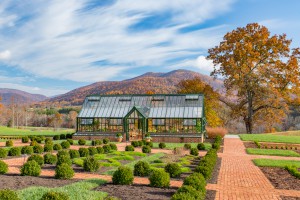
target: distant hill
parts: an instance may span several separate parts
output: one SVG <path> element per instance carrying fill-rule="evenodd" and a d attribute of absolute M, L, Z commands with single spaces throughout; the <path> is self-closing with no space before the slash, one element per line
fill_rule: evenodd
<path fill-rule="evenodd" d="M 190 79 L 195 77 L 199 77 L 205 82 L 209 84 L 216 89 L 221 89 L 224 83 L 220 80 L 214 80 L 212 77 L 195 72 L 186 70 L 176 70 L 166 73 L 157 73 L 149 72 L 131 79 L 120 81 L 108 81 L 98 82 L 82 87 L 75 89 L 65 94 L 59 95 L 48 100 L 44 103 L 62 103 L 64 102 L 68 104 L 75 105 L 81 105 L 84 99 L 87 95 L 96 94 L 144 94 L 150 91 L 156 93 L 176 93 L 176 86 L 181 80 Z"/>
<path fill-rule="evenodd" d="M 14 102 L 17 103 L 21 104 L 25 104 L 37 102 L 43 101 L 47 99 L 47 97 L 43 95 L 37 94 L 33 94 L 29 93 L 19 90 L 14 89 L 0 88 L 0 96 L 2 99 L 1 103 L 5 104 L 6 105 L 10 104 L 12 97 L 14 98 Z"/>

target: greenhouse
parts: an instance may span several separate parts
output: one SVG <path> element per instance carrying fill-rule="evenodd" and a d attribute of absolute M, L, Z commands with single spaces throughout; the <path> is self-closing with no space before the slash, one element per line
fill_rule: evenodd
<path fill-rule="evenodd" d="M 153 141 L 162 141 L 185 142 L 199 140 L 205 132 L 205 125 L 206 123 L 204 109 L 204 96 L 201 94 L 165 94 L 163 95 L 92 95 L 86 97 L 81 110 L 77 118 L 77 130 L 75 136 L 79 138 L 85 137 L 92 138 L 114 138 L 117 133 L 121 133 L 123 137 L 123 141 L 131 141 L 144 139 L 146 133 L 149 133 Z"/>

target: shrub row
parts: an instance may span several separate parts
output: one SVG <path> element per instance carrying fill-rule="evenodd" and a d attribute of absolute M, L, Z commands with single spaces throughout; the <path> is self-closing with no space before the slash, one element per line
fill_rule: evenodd
<path fill-rule="evenodd" d="M 216 149 L 218 151 L 220 148 L 222 140 L 222 137 L 219 135 L 218 134 L 215 138 L 215 140 L 213 144 L 212 143 L 212 148 Z"/>
<path fill-rule="evenodd" d="M 204 157 L 200 160 L 199 164 L 196 168 L 195 171 L 200 173 L 203 174 L 203 175 L 206 180 L 210 179 L 215 165 L 217 160 L 217 150 L 215 149 L 210 149 Z"/>
<path fill-rule="evenodd" d="M 53 140 L 68 139 L 72 139 L 72 134 L 60 134 L 62 135 L 57 135 L 53 136 Z"/>
<path fill-rule="evenodd" d="M 300 172 L 299 172 L 297 167 L 295 166 L 285 166 L 285 168 L 290 174 L 299 179 L 300 179 Z"/>

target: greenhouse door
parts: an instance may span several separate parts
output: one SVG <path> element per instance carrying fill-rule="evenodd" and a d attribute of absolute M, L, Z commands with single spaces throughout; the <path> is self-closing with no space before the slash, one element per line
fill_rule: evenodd
<path fill-rule="evenodd" d="M 145 123 L 146 121 L 143 115 L 134 107 L 126 116 L 124 122 L 125 120 L 125 124 L 126 136 L 127 141 L 131 141 L 142 140 L 145 128 Z"/>

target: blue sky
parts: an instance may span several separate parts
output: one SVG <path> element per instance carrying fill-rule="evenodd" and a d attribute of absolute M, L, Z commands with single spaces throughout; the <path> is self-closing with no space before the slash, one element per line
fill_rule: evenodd
<path fill-rule="evenodd" d="M 165 72 L 176 69 L 188 69 L 208 75 L 212 69 L 212 62 L 205 59 L 208 49 L 218 44 L 225 33 L 248 23 L 257 22 L 268 27 L 272 34 L 279 34 L 286 33 L 289 38 L 293 39 L 292 47 L 299 47 L 300 25 L 300 0 L 294 0 L 171 0 L 50 0 L 0 0 L 0 88 L 9 88 L 20 89 L 32 93 L 38 93 L 50 96 L 64 93 L 78 87 L 98 81 L 127 79 L 150 71 L 155 72 Z"/>

